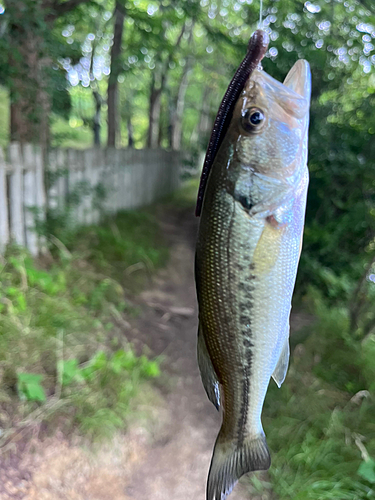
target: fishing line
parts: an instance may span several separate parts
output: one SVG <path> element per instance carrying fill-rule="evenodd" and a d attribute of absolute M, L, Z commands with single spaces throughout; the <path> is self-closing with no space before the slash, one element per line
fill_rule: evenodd
<path fill-rule="evenodd" d="M 260 13 L 259 18 L 258 29 L 262 29 L 263 27 L 263 0 L 260 0 Z"/>

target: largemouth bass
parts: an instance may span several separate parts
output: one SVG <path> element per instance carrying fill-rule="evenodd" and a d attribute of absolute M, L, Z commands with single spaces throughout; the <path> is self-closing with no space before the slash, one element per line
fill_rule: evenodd
<path fill-rule="evenodd" d="M 283 83 L 278 82 L 258 67 L 252 71 L 233 106 L 228 123 L 219 148 L 214 157 L 209 175 L 204 180 L 204 196 L 200 192 L 202 207 L 196 254 L 196 278 L 199 309 L 198 360 L 202 381 L 209 399 L 219 409 L 220 403 L 223 408 L 223 421 L 214 449 L 207 485 L 207 500 L 224 500 L 240 477 L 249 471 L 266 470 L 270 465 L 270 456 L 261 422 L 262 407 L 271 376 L 280 388 L 286 376 L 289 358 L 289 321 L 291 302 L 301 250 L 308 182 L 307 150 L 311 78 L 308 62 L 299 59 L 290 70 Z"/>

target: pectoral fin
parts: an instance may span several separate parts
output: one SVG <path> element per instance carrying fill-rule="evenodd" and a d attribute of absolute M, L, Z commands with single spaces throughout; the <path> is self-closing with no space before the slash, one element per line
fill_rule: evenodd
<path fill-rule="evenodd" d="M 278 386 L 280 388 L 285 379 L 288 370 L 290 350 L 289 345 L 289 334 L 285 340 L 283 348 L 279 359 L 275 369 L 272 375 L 272 377 Z M 289 325 L 288 328 L 289 330 Z"/>
<path fill-rule="evenodd" d="M 198 364 L 200 372 L 203 385 L 209 400 L 213 403 L 217 410 L 219 410 L 220 404 L 220 391 L 218 379 L 211 361 L 206 345 L 205 340 L 200 328 L 199 327 L 198 333 L 197 352 Z"/>

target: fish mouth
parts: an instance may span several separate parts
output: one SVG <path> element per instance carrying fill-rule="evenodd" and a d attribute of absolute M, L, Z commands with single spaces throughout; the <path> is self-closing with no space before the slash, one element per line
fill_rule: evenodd
<path fill-rule="evenodd" d="M 310 105 L 311 83 L 311 76 L 309 64 L 304 60 L 298 60 L 293 66 L 282 83 L 280 82 L 259 68 L 255 69 L 244 88 L 244 96 L 251 96 L 254 92 L 256 86 L 266 97 L 267 101 L 271 102 L 275 102 L 291 116 L 299 120 L 308 116 L 308 112 Z"/>

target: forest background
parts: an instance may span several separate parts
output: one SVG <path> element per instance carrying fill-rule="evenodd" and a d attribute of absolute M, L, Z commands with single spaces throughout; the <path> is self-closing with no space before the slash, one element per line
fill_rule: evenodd
<path fill-rule="evenodd" d="M 254 0 L 120 0 L 3 0 L 0 4 L 0 146 L 6 147 L 10 141 L 37 142 L 44 148 L 105 146 L 176 149 L 189 153 L 193 167 L 205 149 L 220 100 L 235 70 L 246 52 L 247 43 L 259 20 L 259 3 Z M 312 90 L 309 154 L 310 181 L 303 252 L 297 282 L 295 304 L 318 317 L 313 330 L 302 331 L 298 340 L 306 340 L 316 375 L 351 398 L 363 390 L 364 400 L 360 409 L 362 429 L 353 430 L 353 450 L 362 450 L 364 484 L 356 484 L 358 498 L 365 498 L 375 481 L 375 429 L 370 413 L 374 408 L 375 372 L 375 75 L 375 8 L 372 0 L 264 0 L 262 25 L 269 33 L 271 42 L 264 61 L 264 70 L 281 81 L 297 58 L 304 58 L 311 64 Z M 356 415 L 345 410 L 339 418 L 344 433 Z M 346 498 L 340 489 L 337 498 Z"/>
<path fill-rule="evenodd" d="M 0 145 L 4 146 L 11 140 L 40 143 L 44 146 L 86 148 L 92 145 L 181 149 L 195 155 L 205 150 L 214 117 L 222 95 L 246 49 L 250 34 L 256 28 L 259 16 L 258 2 L 247 0 L 198 1 L 193 0 L 113 2 L 106 0 L 11 0 L 0 6 L 0 82 L 1 86 Z M 360 277 L 364 261 L 371 261 L 374 233 L 374 152 L 375 116 L 373 112 L 375 80 L 374 23 L 374 6 L 369 0 L 304 2 L 296 0 L 270 0 L 264 3 L 263 24 L 270 34 L 271 42 L 264 64 L 265 70 L 281 81 L 297 58 L 305 58 L 310 62 L 313 78 L 309 153 L 310 183 L 304 251 L 298 283 L 317 283 L 332 300 L 347 297 L 350 280 Z"/>

